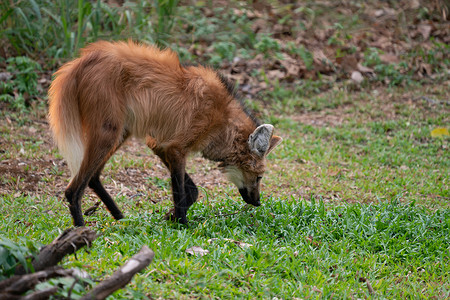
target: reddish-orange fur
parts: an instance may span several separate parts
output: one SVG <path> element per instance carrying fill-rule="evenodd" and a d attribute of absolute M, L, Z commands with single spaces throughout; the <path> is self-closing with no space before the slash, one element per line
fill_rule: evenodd
<path fill-rule="evenodd" d="M 147 143 L 163 161 L 171 172 L 173 185 L 180 184 L 181 191 L 174 191 L 175 196 L 185 197 L 183 190 L 189 195 L 189 188 L 183 185 L 193 183 L 183 171 L 187 154 L 193 151 L 201 151 L 206 158 L 242 167 L 247 171 L 257 174 L 264 172 L 264 160 L 256 158 L 248 148 L 246 141 L 256 126 L 229 92 L 214 70 L 204 67 L 182 67 L 176 54 L 170 50 L 160 50 L 156 47 L 127 42 L 119 42 L 113 43 L 102 41 L 90 45 L 81 51 L 81 57 L 66 64 L 57 71 L 49 91 L 49 122 L 59 148 L 69 165 L 73 177 L 66 191 L 72 214 L 76 225 L 82 225 L 82 219 L 76 219 L 80 211 L 79 204 L 84 188 L 88 185 L 93 188 L 117 219 L 123 216 L 100 184 L 99 176 L 106 161 L 129 136 L 147 137 Z M 190 190 L 194 195 L 196 191 L 195 186 Z M 177 176 L 186 179 L 182 183 Z"/>

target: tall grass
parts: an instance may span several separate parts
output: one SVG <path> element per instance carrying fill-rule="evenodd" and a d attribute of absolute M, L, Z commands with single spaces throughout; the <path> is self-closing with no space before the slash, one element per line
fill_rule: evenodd
<path fill-rule="evenodd" d="M 175 22 L 177 0 L 164 0 L 125 2 L 123 6 L 112 6 L 100 0 L 95 1 L 80 0 L 76 1 L 68 0 L 31 0 L 27 1 L 13 0 L 0 2 L 0 42 L 12 51 L 8 51 L 10 55 L 26 55 L 35 58 L 44 56 L 53 58 L 52 62 L 64 58 L 71 57 L 77 54 L 78 50 L 87 43 L 100 39 L 116 40 L 133 38 L 143 41 L 155 42 L 165 45 Z"/>

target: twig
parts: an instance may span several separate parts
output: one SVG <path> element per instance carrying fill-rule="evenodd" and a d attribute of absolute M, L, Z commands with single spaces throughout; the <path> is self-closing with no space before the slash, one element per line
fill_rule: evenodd
<path fill-rule="evenodd" d="M 84 213 L 85 216 L 90 216 L 94 214 L 98 208 L 101 203 L 100 201 L 97 201 L 94 205 L 88 208 Z"/>
<path fill-rule="evenodd" d="M 420 100 L 424 100 L 431 104 L 435 105 L 438 104 L 446 105 L 450 105 L 450 102 L 448 101 L 432 99 L 426 96 L 421 96 L 411 99 L 416 101 Z"/>
<path fill-rule="evenodd" d="M 140 271 L 149 265 L 152 260 L 154 256 L 154 252 L 147 247 L 148 246 L 143 246 L 141 250 L 129 260 L 121 267 L 109 278 L 103 281 L 96 286 L 88 293 L 79 300 L 90 300 L 94 299 L 97 300 L 104 299 L 115 291 L 123 287 L 130 282 L 133 276 Z"/>

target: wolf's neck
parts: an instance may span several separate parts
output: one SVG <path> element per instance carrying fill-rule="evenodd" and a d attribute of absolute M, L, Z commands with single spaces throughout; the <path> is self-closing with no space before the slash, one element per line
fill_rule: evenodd
<path fill-rule="evenodd" d="M 244 147 L 248 147 L 247 142 L 248 137 L 256 127 L 253 121 L 240 107 L 236 107 L 233 105 L 230 110 L 229 118 L 227 124 L 218 130 L 212 137 L 209 143 L 202 151 L 202 155 L 209 160 L 215 161 L 226 162 L 230 157 L 243 150 Z"/>

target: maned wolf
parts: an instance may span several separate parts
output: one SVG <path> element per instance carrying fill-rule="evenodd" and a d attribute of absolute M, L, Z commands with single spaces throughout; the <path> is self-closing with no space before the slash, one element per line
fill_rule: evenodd
<path fill-rule="evenodd" d="M 260 125 L 247 114 L 235 98 L 232 85 L 216 72 L 206 67 L 198 66 L 183 67 L 175 53 L 169 49 L 161 50 L 153 46 L 139 44 L 132 42 L 113 42 L 99 41 L 88 46 L 81 51 L 81 57 L 67 63 L 57 71 L 49 91 L 49 121 L 55 140 L 71 171 L 72 178 L 65 192 L 75 227 L 84 225 L 81 208 L 81 198 L 86 187 L 90 186 L 104 203 L 115 219 L 122 219 L 123 215 L 100 181 L 100 174 L 107 161 L 129 136 L 145 138 L 148 145 L 170 171 L 174 204 L 174 218 L 183 224 L 187 223 L 186 212 L 198 197 L 198 189 L 185 170 L 186 158 L 190 152 L 201 152 L 205 158 L 219 162 L 230 179 L 238 188 L 245 202 L 256 206 L 260 206 L 259 185 L 265 169 L 265 156 L 283 140 L 273 134 L 273 126 L 269 124 Z"/>

